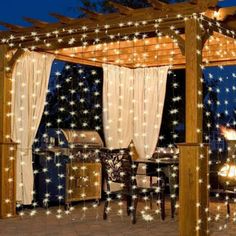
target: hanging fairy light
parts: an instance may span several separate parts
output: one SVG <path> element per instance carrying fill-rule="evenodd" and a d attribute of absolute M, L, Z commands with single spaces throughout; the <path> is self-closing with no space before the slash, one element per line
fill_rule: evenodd
<path fill-rule="evenodd" d="M 232 86 L 232 90 L 230 91 L 230 88 L 226 86 L 224 81 L 227 81 L 227 77 L 221 75 L 225 74 L 223 66 L 219 66 L 215 71 L 217 73 L 210 73 L 208 79 L 213 81 L 213 79 L 217 80 L 220 86 L 213 87 L 212 85 L 207 88 L 210 93 L 215 92 L 217 95 L 217 101 L 213 101 L 209 98 L 207 102 L 209 106 L 216 106 L 216 113 L 212 114 L 208 110 L 206 114 L 208 121 L 207 120 L 208 134 L 204 137 L 210 142 L 208 143 L 212 142 L 211 136 L 212 134 L 212 130 L 216 129 L 219 130 L 221 124 L 227 127 L 235 124 L 223 119 L 224 116 L 227 117 L 229 116 L 228 97 L 229 96 L 231 91 L 234 91 L 234 86 Z M 234 44 L 236 40 L 229 39 L 225 36 L 221 37 L 215 35 L 210 37 L 207 44 L 204 49 L 206 55 L 215 55 L 215 57 L 221 57 L 227 53 L 234 54 L 234 51 L 228 49 L 230 40 Z M 216 208 L 217 209 L 217 213 L 214 219 L 219 222 L 225 218 L 226 222 L 218 225 L 218 229 L 221 230 L 227 228 L 228 216 L 227 214 L 223 214 L 222 216 L 221 205 L 223 205 L 219 203 Z M 217 137 L 217 162 L 222 163 L 224 151 L 222 147 L 222 137 Z M 215 41 L 217 44 L 217 49 L 210 51 L 211 46 Z M 212 124 L 210 118 L 215 115 L 216 125 L 214 128 L 214 123 Z M 227 205 L 230 197 L 226 195 L 224 204 Z M 220 25 L 217 21 L 217 25 L 219 28 L 219 33 L 224 29 L 220 29 Z M 217 192 L 216 196 L 219 200 L 220 196 Z M 210 150 L 210 154 L 213 153 L 214 150 Z M 220 187 L 218 183 L 218 191 Z M 207 65 L 209 63 L 206 59 Z M 211 217 L 208 218 L 211 220 Z"/>
<path fill-rule="evenodd" d="M 83 121 L 82 126 L 85 129 L 89 127 L 89 110 L 86 106 L 86 95 L 90 88 L 88 86 L 84 81 L 87 78 L 83 78 L 83 70 L 81 73 L 81 80 L 78 85 L 82 88 L 83 93 L 80 98 L 80 103 L 82 111 L 82 117 Z M 173 128 L 172 133 L 173 143 L 176 143 L 178 136 L 176 129 L 179 123 L 177 119 L 177 107 L 176 103 L 181 99 L 175 95 L 175 91 L 178 85 L 173 78 L 173 107 L 171 117 Z M 136 55 L 136 52 L 132 54 L 133 60 L 137 62 L 136 66 L 141 66 L 145 67 L 147 64 L 150 56 L 148 50 L 148 41 L 146 38 L 148 35 L 137 32 L 136 36 L 142 38 L 144 42 L 144 52 L 147 48 L 147 51 L 140 55 Z M 61 180 L 65 177 L 61 171 L 60 153 L 55 153 L 58 161 L 56 165 L 58 169 L 58 199 L 59 205 L 57 211 L 57 217 L 61 219 L 62 215 L 61 203 L 63 198 Z M 30 33 L 36 42 L 43 40 L 46 47 L 50 47 L 51 42 L 50 40 L 53 34 L 58 40 L 58 44 L 62 41 L 64 31 L 60 31 L 51 32 L 44 35 L 39 35 L 35 32 Z M 77 101 L 74 97 L 76 90 L 75 86 L 72 82 L 69 98 L 70 110 L 69 112 L 72 117 L 70 125 L 71 129 L 77 129 L 76 116 L 77 111 L 74 108 Z M 56 122 L 57 123 L 58 133 L 66 112 L 66 107 L 60 106 L 58 109 L 58 114 Z M 119 59 L 115 62 L 119 65 L 122 65 L 122 56 L 120 47 L 121 41 L 120 42 L 121 37 L 119 34 L 112 42 L 113 45 L 117 43 L 119 44 L 119 49 L 115 52 L 119 54 Z M 227 51 L 220 42 L 220 38 L 215 38 L 216 42 L 219 43 L 219 48 L 215 53 L 216 56 L 221 57 L 227 53 Z M 77 30 L 72 28 L 67 32 L 71 34 L 71 37 L 65 41 L 72 47 L 77 41 L 73 35 Z M 148 24 L 145 20 L 141 22 L 129 22 L 126 24 L 120 22 L 120 27 L 126 26 L 132 26 L 134 23 L 136 26 Z M 82 55 L 83 55 L 88 43 L 86 40 L 86 27 L 81 27 L 84 32 L 83 37 Z M 208 116 L 208 133 L 205 137 L 205 141 L 209 141 L 210 128 L 214 125 L 210 123 L 209 113 Z M 229 109 L 228 105 L 229 103 L 229 99 L 224 100 L 224 111 L 225 115 L 228 115 Z M 171 67 L 174 61 L 174 47 L 173 47 L 168 59 Z M 60 81 L 57 84 L 57 95 L 61 100 L 65 99 L 61 96 L 60 92 L 62 88 Z M 144 128 L 146 125 L 146 116 L 149 114 L 145 107 L 144 112 Z M 50 193 L 46 191 L 44 201 L 48 202 L 50 197 Z M 94 41 L 94 46 L 99 45 L 100 44 L 100 40 L 97 36 Z M 9 46 L 13 46 L 14 38 L 12 35 L 9 40 Z M 157 50 L 160 47 L 166 48 L 166 44 L 156 44 Z M 101 95 L 95 87 L 94 96 L 98 97 Z M 86 212 L 88 208 L 84 201 L 82 211 Z M 96 62 L 98 58 L 95 50 L 93 57 L 93 61 Z M 96 115 L 92 118 L 96 121 L 101 119 L 100 115 Z M 34 216 L 35 212 L 36 203 L 33 203 L 34 208 L 30 214 Z M 94 109 L 100 110 L 100 105 L 97 101 Z M 101 130 L 101 126 L 99 123 L 95 128 L 97 131 Z M 217 126 L 219 125 L 221 114 L 217 114 L 218 123 Z M 109 54 L 109 44 L 104 44 L 107 49 L 107 54 Z M 197 222 L 197 229 L 201 228 L 201 223 Z M 119 143 L 122 144 L 123 139 L 119 136 Z M 147 139 L 144 142 L 146 148 L 148 148 Z M 205 158 L 202 151 L 199 158 Z M 28 48 L 35 49 L 36 45 L 32 45 Z M 104 57 L 104 62 L 109 61 L 108 57 Z M 199 104 L 199 109 L 203 109 L 203 104 Z M 202 133 L 203 131 L 199 129 L 195 131 L 198 133 Z M 121 96 L 119 96 L 119 107 L 122 99 Z M 96 79 L 94 83 L 99 84 L 99 79 Z M 98 34 L 100 29 L 98 28 L 94 30 Z M 223 29 L 219 25 L 219 33 Z M 118 213 L 122 215 L 122 207 Z M 47 178 L 46 185 L 51 181 Z M 201 91 L 199 91 L 199 97 L 202 97 Z M 120 122 L 119 123 L 119 130 L 122 129 Z M 219 88 L 217 88 L 219 95 L 221 92 Z M 145 131 L 143 135 L 145 140 L 146 135 Z M 144 210 L 148 210 L 147 206 L 146 204 Z M 22 41 L 24 41 L 26 37 L 22 37 Z M 217 101 L 217 105 L 220 105 L 220 101 Z M 46 125 L 48 128 L 52 125 L 48 124 Z M 145 203 L 149 199 L 145 197 Z M 213 16 L 217 18 L 216 12 Z M 144 99 L 144 106 L 146 105 L 146 101 Z M 171 30 L 176 31 L 172 26 Z M 97 74 L 92 71 L 92 75 Z M 219 82 L 223 79 L 219 77 Z M 47 134 L 45 133 L 44 137 L 46 138 Z M 161 22 L 157 21 L 156 25 Z M 200 82 L 202 82 L 202 78 L 200 78 Z M 207 100 L 210 104 L 211 100 Z M 118 119 L 122 119 L 120 115 Z M 74 147 L 70 147 L 72 151 Z M 223 152 L 219 149 L 219 153 Z M 47 174 L 47 166 L 45 172 Z M 22 183 L 20 187 L 24 187 Z M 159 35 L 160 39 L 163 36 Z M 49 148 L 51 147 L 50 143 L 48 147 Z M 22 106 L 22 113 L 24 109 Z M 219 143 L 222 141 L 220 138 Z M 46 36 L 49 39 L 45 39 Z M 24 100 L 24 97 L 20 98 Z M 228 126 L 227 122 L 225 126 Z M 47 161 L 51 161 L 48 158 Z M 146 219 L 150 219 L 147 216 Z M 225 227 L 225 225 L 219 227 Z M 216 218 L 218 219 L 218 214 Z M 22 166 L 24 163 L 21 163 Z"/>

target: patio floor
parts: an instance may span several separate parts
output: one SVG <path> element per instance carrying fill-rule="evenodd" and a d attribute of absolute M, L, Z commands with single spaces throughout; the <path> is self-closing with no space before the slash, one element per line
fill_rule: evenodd
<path fill-rule="evenodd" d="M 39 208 L 37 209 L 38 213 L 33 216 L 29 216 L 30 210 L 25 210 L 27 215 L 22 218 L 20 217 L 4 220 L 0 220 L 0 235 L 3 236 L 26 236 L 30 235 L 39 236 L 98 236 L 142 236 L 147 235 L 164 236 L 162 235 L 174 236 L 178 235 L 178 213 L 174 220 L 170 218 L 170 206 L 168 201 L 167 203 L 166 210 L 167 216 L 164 222 L 162 221 L 159 216 L 154 213 L 155 208 L 152 210 L 154 219 L 148 222 L 143 219 L 141 213 L 145 204 L 141 202 L 139 205 L 139 211 L 136 224 L 132 225 L 129 217 L 125 215 L 122 218 L 116 214 L 118 207 L 117 203 L 112 203 L 112 210 L 109 216 L 108 220 L 104 221 L 102 218 L 103 202 L 97 209 L 91 207 L 91 203 L 85 203 L 89 207 L 84 217 L 83 215 L 82 208 L 84 204 L 77 204 L 72 214 L 68 215 L 63 215 L 63 218 L 57 219 L 55 215 L 57 207 L 52 207 L 53 214 L 46 216 L 45 213 L 45 209 Z M 221 211 L 221 219 L 217 222 L 210 224 L 211 234 L 215 236 L 223 235 L 227 235 L 231 236 L 235 235 L 236 229 L 236 224 L 232 223 L 232 218 L 230 219 L 226 229 L 220 231 L 219 229 L 225 222 L 224 218 L 226 213 L 225 207 L 223 203 L 211 203 L 210 207 L 211 209 L 211 215 L 213 217 L 217 214 L 216 210 L 216 206 L 221 206 L 220 213 Z M 234 205 L 231 208 L 232 216 L 234 211 Z"/>

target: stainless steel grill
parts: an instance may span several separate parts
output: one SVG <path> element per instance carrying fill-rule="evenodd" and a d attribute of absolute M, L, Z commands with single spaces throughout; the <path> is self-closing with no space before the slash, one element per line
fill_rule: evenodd
<path fill-rule="evenodd" d="M 103 142 L 99 135 L 96 131 L 90 131 L 66 129 L 49 129 L 47 133 L 48 133 L 42 144 L 41 151 L 36 153 L 38 166 L 37 169 L 47 169 L 47 175 L 40 171 L 38 178 L 37 190 L 38 194 L 38 201 L 42 203 L 46 193 L 45 183 L 46 178 L 50 178 L 52 180 L 48 186 L 48 192 L 50 192 L 50 200 L 54 202 L 58 201 L 58 195 L 62 195 L 64 203 L 89 199 L 100 199 L 101 195 L 101 166 L 99 158 L 99 149 L 103 147 Z M 59 194 L 57 186 L 62 185 L 62 188 Z M 58 178 L 58 173 L 62 176 L 65 178 Z M 74 176 L 74 180 L 70 180 L 70 176 Z M 46 158 L 50 155 L 52 158 L 49 160 Z M 83 179 L 89 179 L 85 183 Z M 73 190 L 72 193 L 69 194 L 69 190 Z M 60 167 L 58 167 L 57 163 L 60 163 Z M 96 187 L 93 183 L 97 183 Z"/>
<path fill-rule="evenodd" d="M 52 129 L 48 130 L 48 136 L 46 140 L 51 146 L 61 147 L 66 148 L 72 147 L 73 148 L 100 148 L 104 146 L 103 142 L 99 134 L 95 131 L 76 130 L 72 129 Z"/>

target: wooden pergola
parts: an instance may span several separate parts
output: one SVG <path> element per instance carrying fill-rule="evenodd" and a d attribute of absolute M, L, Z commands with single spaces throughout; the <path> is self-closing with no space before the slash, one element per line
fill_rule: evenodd
<path fill-rule="evenodd" d="M 3 22 L 0 23 L 9 30 L 0 32 L 0 173 L 0 218 L 12 217 L 16 215 L 15 181 L 15 161 L 17 144 L 10 141 L 11 125 L 10 121 L 11 105 L 11 74 L 13 66 L 25 50 L 29 50 L 54 54 L 56 59 L 101 67 L 103 63 L 115 64 L 133 68 L 140 67 L 170 65 L 174 68 L 186 68 L 186 142 L 180 145 L 180 215 L 179 219 L 180 225 L 179 231 L 181 236 L 198 235 L 206 235 L 208 231 L 208 151 L 207 146 L 202 144 L 202 86 L 201 79 L 203 66 L 235 65 L 236 59 L 236 43 L 235 39 L 236 33 L 236 6 L 225 8 L 218 7 L 218 0 L 195 0 L 183 3 L 167 4 L 157 0 L 148 0 L 150 7 L 139 9 L 132 9 L 114 2 L 110 3 L 118 12 L 103 15 L 83 9 L 87 16 L 86 18 L 74 19 L 55 13 L 50 14 L 59 20 L 55 23 L 50 23 L 30 18 L 23 18 L 33 26 L 23 27 Z"/>

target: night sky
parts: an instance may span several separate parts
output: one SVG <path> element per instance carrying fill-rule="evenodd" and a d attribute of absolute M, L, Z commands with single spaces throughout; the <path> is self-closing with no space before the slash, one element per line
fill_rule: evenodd
<path fill-rule="evenodd" d="M 79 0 L 34 0 L 36 1 L 30 0 L 1 0 L 0 7 L 0 21 L 4 21 L 9 23 L 23 25 L 29 25 L 21 18 L 25 16 L 30 17 L 50 22 L 56 21 L 54 18 L 47 15 L 51 12 L 55 12 L 63 14 L 69 16 L 74 17 L 79 14 L 76 11 L 76 6 L 78 6 L 80 2 Z"/>

